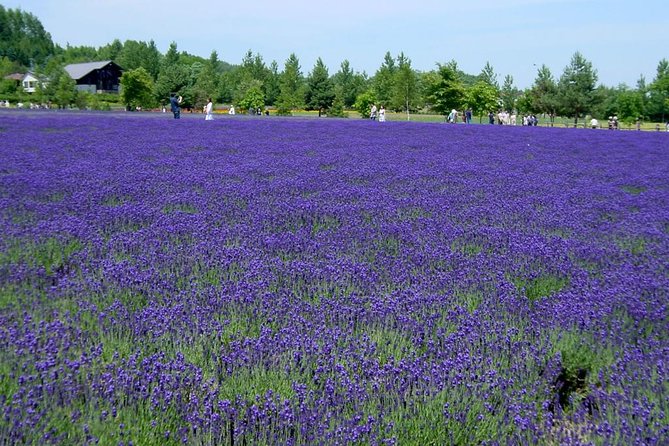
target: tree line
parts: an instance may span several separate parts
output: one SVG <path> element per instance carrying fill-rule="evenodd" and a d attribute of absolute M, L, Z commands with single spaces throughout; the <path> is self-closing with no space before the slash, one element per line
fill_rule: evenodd
<path fill-rule="evenodd" d="M 219 60 L 216 50 L 206 58 L 179 51 L 174 41 L 163 55 L 152 41 L 116 40 L 102 47 L 59 45 L 53 43 L 50 35 L 34 15 L 20 10 L 6 9 L 0 6 L 0 95 L 22 97 L 16 82 L 3 78 L 7 74 L 29 70 L 49 81 L 33 97 L 62 106 L 101 107 L 99 96 L 78 92 L 63 67 L 71 63 L 112 60 L 123 68 L 121 96 L 107 101 L 121 100 L 128 107 L 154 108 L 166 104 L 171 93 L 182 95 L 186 107 L 202 107 L 210 96 L 217 103 L 233 104 L 242 110 L 273 107 L 278 114 L 288 115 L 297 109 L 317 110 L 332 116 L 345 116 L 348 110 L 355 110 L 365 117 L 372 104 L 384 105 L 386 109 L 404 113 L 437 113 L 445 115 L 452 109 L 469 109 L 479 117 L 491 112 L 502 111 L 572 117 L 576 123 L 587 115 L 601 117 L 617 115 L 621 120 L 629 122 L 639 119 L 665 122 L 669 109 L 669 63 L 665 58 L 659 61 L 654 78 L 648 83 L 642 75 L 633 88 L 622 83 L 614 88 L 598 84 L 597 70 L 580 52 L 576 52 L 558 77 L 545 65 L 539 66 L 533 85 L 523 90 L 516 88 L 512 75 L 500 76 L 488 61 L 477 75 L 462 72 L 455 60 L 437 64 L 434 70 L 420 71 L 413 68 L 409 57 L 404 52 L 394 56 L 388 51 L 374 75 L 354 70 L 348 60 L 344 60 L 333 75 L 321 59 L 305 74 L 296 53 L 290 54 L 281 67 L 275 60 L 267 64 L 260 54 L 247 51 L 239 65 Z"/>

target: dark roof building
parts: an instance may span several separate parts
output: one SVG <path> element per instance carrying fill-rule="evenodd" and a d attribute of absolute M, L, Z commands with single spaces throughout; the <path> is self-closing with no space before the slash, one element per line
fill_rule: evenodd
<path fill-rule="evenodd" d="M 64 67 L 65 70 L 76 83 L 78 91 L 87 91 L 91 93 L 119 93 L 120 79 L 123 69 L 112 61 L 106 61 L 71 64 Z"/>

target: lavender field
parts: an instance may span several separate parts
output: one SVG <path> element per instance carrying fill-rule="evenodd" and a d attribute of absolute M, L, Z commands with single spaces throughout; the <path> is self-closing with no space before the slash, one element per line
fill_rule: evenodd
<path fill-rule="evenodd" d="M 227 117 L 208 122 L 152 114 L 0 113 L 0 439 L 1 445 L 417 445 L 528 444 L 661 445 L 669 442 L 669 135 L 662 133 L 334 120 Z"/>

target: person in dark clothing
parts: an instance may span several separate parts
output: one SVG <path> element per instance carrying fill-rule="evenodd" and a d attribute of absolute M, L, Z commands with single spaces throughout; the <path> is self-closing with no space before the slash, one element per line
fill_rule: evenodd
<path fill-rule="evenodd" d="M 182 97 L 175 94 L 173 94 L 170 98 L 171 111 L 172 111 L 174 115 L 174 119 L 180 119 L 180 104 L 182 101 Z"/>

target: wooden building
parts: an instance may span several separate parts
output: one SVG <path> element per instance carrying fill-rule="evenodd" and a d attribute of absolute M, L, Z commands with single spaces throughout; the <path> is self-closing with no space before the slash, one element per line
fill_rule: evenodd
<path fill-rule="evenodd" d="M 93 93 L 119 93 L 120 79 L 123 71 L 121 67 L 112 61 L 106 61 L 71 64 L 64 67 L 65 70 L 76 83 L 77 90 Z"/>

